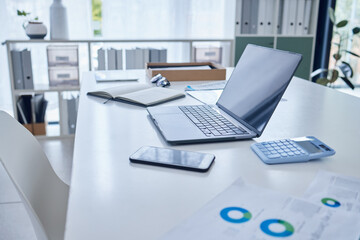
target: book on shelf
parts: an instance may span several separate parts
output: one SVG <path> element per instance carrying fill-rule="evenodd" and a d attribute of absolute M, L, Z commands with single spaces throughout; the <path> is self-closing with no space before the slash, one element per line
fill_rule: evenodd
<path fill-rule="evenodd" d="M 87 95 L 94 96 L 116 101 L 125 102 L 145 106 L 150 106 L 155 105 L 172 100 L 186 96 L 183 92 L 171 89 L 159 87 L 153 87 L 149 85 L 145 84 L 132 84 L 128 85 L 123 85 L 116 87 L 108 88 L 101 90 L 88 92 Z"/>
<path fill-rule="evenodd" d="M 144 62 L 144 54 L 143 49 L 139 48 L 136 48 L 135 51 L 135 68 L 138 69 L 143 69 L 145 65 Z"/>
<path fill-rule="evenodd" d="M 162 49 L 158 50 L 160 51 L 159 57 L 160 56 L 159 62 L 164 63 L 168 62 L 167 61 L 167 49 Z"/>
<path fill-rule="evenodd" d="M 107 62 L 108 68 L 106 69 L 111 70 L 116 70 L 116 49 L 112 48 L 108 49 L 107 50 Z"/>
<path fill-rule="evenodd" d="M 118 49 L 117 51 L 116 49 L 116 69 L 118 70 L 122 70 L 123 68 L 123 60 L 122 49 Z"/>
<path fill-rule="evenodd" d="M 150 57 L 149 62 L 160 62 L 160 54 L 159 50 L 155 49 L 151 48 L 153 49 L 150 49 Z"/>
<path fill-rule="evenodd" d="M 98 56 L 98 66 L 97 70 L 105 70 L 105 50 L 101 48 L 100 49 L 99 48 L 97 52 Z"/>
<path fill-rule="evenodd" d="M 136 68 L 135 63 L 135 49 L 127 49 L 125 50 L 126 56 L 126 69 L 134 69 Z"/>

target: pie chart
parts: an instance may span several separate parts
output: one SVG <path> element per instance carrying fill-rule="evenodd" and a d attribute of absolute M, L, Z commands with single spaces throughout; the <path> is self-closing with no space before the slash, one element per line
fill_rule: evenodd
<path fill-rule="evenodd" d="M 233 223 L 242 223 L 246 222 L 250 220 L 252 216 L 250 212 L 247 210 L 243 208 L 237 207 L 228 207 L 221 210 L 220 215 L 225 221 Z M 240 212 L 241 216 L 239 217 L 235 217 L 232 215 L 236 214 L 239 214 Z"/>
<path fill-rule="evenodd" d="M 291 236 L 294 232 L 294 227 L 289 223 L 283 220 L 279 219 L 270 219 L 263 221 L 260 226 L 260 229 L 266 234 L 270 236 L 277 237 L 286 237 Z M 270 228 L 271 225 L 279 225 L 279 224 L 284 226 L 285 228 L 285 230 L 281 232 L 278 232 L 271 229 Z"/>
<path fill-rule="evenodd" d="M 337 208 L 338 207 L 341 205 L 340 202 L 332 198 L 325 198 L 321 199 L 321 202 L 325 205 L 329 207 Z"/>

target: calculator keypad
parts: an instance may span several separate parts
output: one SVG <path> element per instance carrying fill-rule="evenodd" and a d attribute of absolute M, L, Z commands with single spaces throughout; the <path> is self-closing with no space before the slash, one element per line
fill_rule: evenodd
<path fill-rule="evenodd" d="M 307 155 L 307 153 L 296 144 L 293 140 L 286 139 L 284 140 L 279 140 L 260 143 L 256 144 L 257 147 L 267 158 L 272 159 L 278 158 L 295 157 Z"/>

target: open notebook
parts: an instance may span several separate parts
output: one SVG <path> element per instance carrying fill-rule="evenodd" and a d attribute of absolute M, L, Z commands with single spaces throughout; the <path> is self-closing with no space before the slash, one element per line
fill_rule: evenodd
<path fill-rule="evenodd" d="M 86 94 L 93 96 L 109 99 L 117 101 L 123 101 L 127 102 L 141 105 L 146 106 L 150 106 L 169 101 L 175 99 L 180 98 L 186 96 L 183 92 L 167 88 L 153 87 L 146 84 L 128 84 L 96 91 L 89 92 Z"/>

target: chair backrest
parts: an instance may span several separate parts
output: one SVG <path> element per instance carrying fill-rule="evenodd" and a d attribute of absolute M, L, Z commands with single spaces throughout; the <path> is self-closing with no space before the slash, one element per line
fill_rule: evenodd
<path fill-rule="evenodd" d="M 12 117 L 6 113 L 0 110 L 0 157 L 12 177 L 28 201 L 40 220 L 49 239 L 64 239 L 64 234 L 68 199 L 69 187 L 58 178 L 46 156 L 42 150 L 40 145 L 33 135 Z"/>

